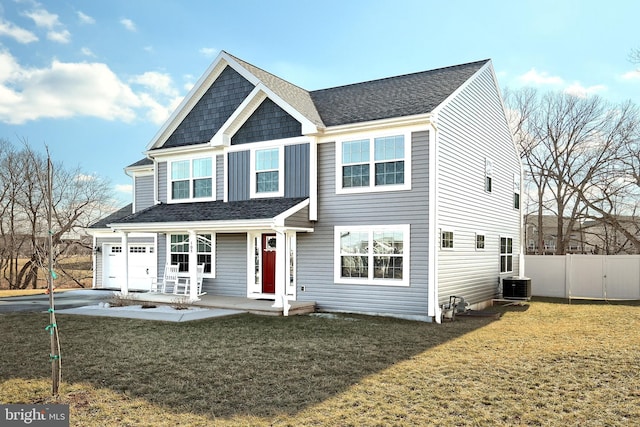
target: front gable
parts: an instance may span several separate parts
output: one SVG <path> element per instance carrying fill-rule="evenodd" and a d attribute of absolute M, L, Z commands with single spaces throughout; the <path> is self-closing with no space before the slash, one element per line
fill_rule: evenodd
<path fill-rule="evenodd" d="M 260 105 L 231 138 L 231 144 L 235 145 L 262 141 L 283 139 L 293 137 L 302 136 L 302 124 L 269 98 L 265 98 Z"/>
<path fill-rule="evenodd" d="M 254 85 L 247 80 L 230 66 L 226 66 L 222 72 L 198 102 L 191 110 L 163 145 L 163 148 L 182 146 L 209 142 L 231 115 L 240 105 L 254 88 Z"/>

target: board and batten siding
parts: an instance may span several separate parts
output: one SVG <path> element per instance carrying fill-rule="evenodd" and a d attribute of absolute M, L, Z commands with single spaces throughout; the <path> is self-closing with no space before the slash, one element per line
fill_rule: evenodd
<path fill-rule="evenodd" d="M 154 204 L 154 175 L 135 176 L 135 181 L 134 212 L 138 212 Z"/>
<path fill-rule="evenodd" d="M 246 270 L 247 266 L 247 237 L 246 233 L 233 233 L 235 234 L 217 233 L 216 238 L 215 266 L 216 270 L 215 279 L 205 278 L 203 282 L 203 290 L 211 295 L 246 297 L 247 293 L 247 286 L 246 282 L 247 278 Z"/>
<path fill-rule="evenodd" d="M 520 211 L 513 208 L 514 174 L 521 175 L 520 164 L 505 117 L 498 90 L 491 68 L 486 67 L 464 88 L 438 112 L 437 124 L 438 176 L 437 180 L 438 202 L 436 215 L 439 231 L 452 231 L 454 236 L 453 249 L 438 249 L 438 270 L 439 304 L 448 302 L 450 296 L 463 297 L 472 304 L 489 300 L 497 295 L 500 275 L 500 237 L 509 237 L 513 238 L 513 272 L 505 273 L 501 277 L 518 275 L 520 238 Z M 490 159 L 493 164 L 491 193 L 485 191 L 485 159 Z M 476 250 L 476 233 L 485 234 L 485 250 Z M 439 247 L 441 236 L 437 236 Z"/>
<path fill-rule="evenodd" d="M 429 142 L 428 131 L 412 133 L 412 190 L 353 194 L 336 194 L 336 147 L 335 143 L 323 143 L 318 146 L 318 221 L 315 225 L 313 233 L 297 233 L 297 280 L 298 288 L 297 299 L 301 301 L 316 301 L 319 310 L 383 314 L 413 318 L 426 318 L 428 310 L 428 265 L 429 225 L 428 206 L 429 202 L 428 185 Z M 385 224 L 410 224 L 410 286 L 362 285 L 334 283 L 334 226 L 381 225 Z"/>

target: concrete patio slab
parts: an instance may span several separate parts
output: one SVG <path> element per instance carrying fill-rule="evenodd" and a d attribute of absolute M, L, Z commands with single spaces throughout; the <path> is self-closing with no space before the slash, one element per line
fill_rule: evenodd
<path fill-rule="evenodd" d="M 124 318 L 174 322 L 183 322 L 210 318 L 228 316 L 246 312 L 242 310 L 221 309 L 217 308 L 212 309 L 198 308 L 192 308 L 180 310 L 167 306 L 158 306 L 154 308 L 144 308 L 140 305 L 135 305 L 120 307 L 105 307 L 102 305 L 89 306 L 57 310 L 56 313 L 65 314 Z"/>

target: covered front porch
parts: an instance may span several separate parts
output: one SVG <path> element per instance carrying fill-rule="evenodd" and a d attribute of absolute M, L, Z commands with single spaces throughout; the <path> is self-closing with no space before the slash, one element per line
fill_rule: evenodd
<path fill-rule="evenodd" d="M 215 295 L 210 295 L 206 294 L 200 296 L 199 300 L 187 303 L 196 307 L 232 309 L 260 315 L 279 316 L 301 315 L 315 312 L 316 307 L 316 303 L 312 301 L 290 301 L 281 307 L 274 306 L 273 300 L 256 299 L 239 297 Z M 136 292 L 127 294 L 131 300 L 142 303 L 147 302 L 169 305 L 174 305 L 182 301 L 174 295 L 148 292 Z"/>

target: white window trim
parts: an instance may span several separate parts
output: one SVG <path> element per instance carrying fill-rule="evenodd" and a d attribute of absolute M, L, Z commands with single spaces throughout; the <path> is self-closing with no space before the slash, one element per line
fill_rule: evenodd
<path fill-rule="evenodd" d="M 402 224 L 398 225 L 381 225 L 359 226 L 334 226 L 334 282 L 340 284 L 352 284 L 392 286 L 410 286 L 410 241 L 411 237 L 409 224 Z M 340 234 L 345 231 L 369 232 L 370 244 L 373 237 L 373 232 L 386 231 L 401 231 L 403 234 L 403 280 L 377 279 L 373 278 L 373 264 L 372 259 L 374 255 L 372 250 L 368 253 L 370 270 L 369 268 L 369 278 L 345 278 L 341 276 L 341 257 Z"/>
<path fill-rule="evenodd" d="M 255 147 L 250 149 L 250 198 L 261 198 L 284 197 L 284 181 L 285 175 L 284 171 L 285 167 L 284 162 L 284 155 L 285 151 L 284 146 L 279 145 L 277 146 L 265 146 Z M 269 150 L 270 149 L 278 149 L 278 163 L 279 161 L 278 170 L 278 191 L 274 192 L 264 192 L 258 193 L 256 190 L 256 174 L 255 163 L 256 151 Z"/>
<path fill-rule="evenodd" d="M 412 163 L 411 158 L 412 149 L 411 132 L 403 131 L 398 131 L 394 132 L 372 133 L 354 135 L 336 140 L 335 171 L 335 182 L 336 194 L 346 194 L 411 190 Z M 405 164 L 404 173 L 404 183 L 395 185 L 375 185 L 375 139 L 385 137 L 393 136 L 404 135 L 404 147 L 405 155 L 404 160 Z M 344 142 L 355 141 L 369 139 L 370 158 L 368 162 L 370 166 L 369 186 L 363 187 L 356 187 L 342 188 L 342 146 Z"/>
<path fill-rule="evenodd" d="M 498 249 L 499 255 L 499 266 L 498 264 L 500 274 L 504 274 L 513 273 L 514 247 L 514 240 L 512 236 L 500 236 L 499 239 L 499 245 Z M 501 251 L 501 241 L 503 238 L 507 239 L 511 239 L 512 244 L 511 245 L 511 253 L 504 253 L 504 255 Z M 511 256 L 512 261 L 511 266 L 511 270 L 501 271 L 501 267 L 502 259 L 503 256 Z"/>
<path fill-rule="evenodd" d="M 483 185 L 485 193 L 489 194 L 493 193 L 494 184 L 493 179 L 493 174 L 494 164 L 492 160 L 488 158 L 485 158 L 485 167 L 484 180 Z M 490 185 L 490 189 L 488 191 L 487 186 L 487 180 L 489 179 L 491 183 Z"/>
<path fill-rule="evenodd" d="M 454 250 L 456 246 L 455 241 L 456 243 L 456 234 L 453 228 L 441 228 L 439 231 L 439 249 L 445 251 L 452 251 Z M 443 240 L 442 235 L 444 232 L 448 232 L 452 233 L 453 246 L 451 247 L 443 247 Z M 475 241 L 474 244 L 475 246 Z"/>
<path fill-rule="evenodd" d="M 484 232 L 477 232 L 475 233 L 474 246 L 476 251 L 486 251 L 487 245 L 487 234 Z M 484 238 L 484 248 L 478 248 L 477 245 L 477 237 L 479 236 L 483 236 Z"/>
<path fill-rule="evenodd" d="M 207 234 L 211 235 L 211 273 L 203 273 L 203 277 L 208 278 L 215 278 L 216 264 L 216 233 L 212 231 L 200 231 L 196 233 L 196 236 Z M 171 263 L 171 235 L 187 235 L 190 233 L 186 232 L 175 232 L 166 234 L 166 244 L 165 242 L 166 250 L 166 262 L 167 264 Z M 191 254 L 188 251 L 187 254 Z M 197 256 L 197 250 L 196 253 Z"/>
<path fill-rule="evenodd" d="M 216 200 L 216 178 L 217 174 L 216 167 L 216 160 L 217 156 L 214 153 L 213 155 L 197 156 L 188 156 L 174 157 L 166 161 L 167 167 L 167 203 L 183 203 L 205 201 L 212 201 Z M 211 197 L 203 197 L 193 198 L 193 160 L 207 159 L 206 158 L 210 159 L 212 163 L 212 174 L 211 178 L 212 182 L 212 193 Z M 173 181 L 171 176 L 172 168 L 172 162 L 189 161 L 189 190 L 190 198 L 173 199 L 172 184 Z"/>

